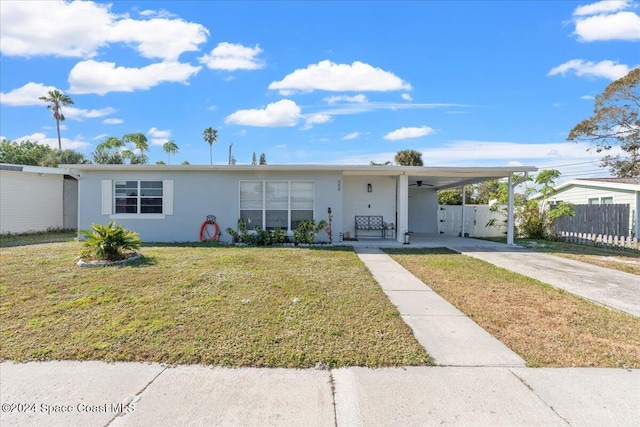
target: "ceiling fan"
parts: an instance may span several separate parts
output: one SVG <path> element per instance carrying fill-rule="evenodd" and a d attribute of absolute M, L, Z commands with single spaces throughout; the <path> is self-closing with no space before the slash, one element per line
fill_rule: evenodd
<path fill-rule="evenodd" d="M 423 183 L 423 181 L 421 180 L 417 180 L 415 184 L 409 184 L 409 186 L 413 186 L 422 187 L 424 184 L 424 186 L 433 187 L 433 185 L 431 184 Z"/>

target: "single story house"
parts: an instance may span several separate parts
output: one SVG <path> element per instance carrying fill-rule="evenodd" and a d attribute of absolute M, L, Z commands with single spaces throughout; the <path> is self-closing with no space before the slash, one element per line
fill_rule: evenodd
<path fill-rule="evenodd" d="M 640 214 L 637 209 L 640 205 L 640 178 L 587 178 L 571 180 L 555 187 L 556 193 L 547 200 L 551 203 L 561 201 L 577 205 L 628 204 L 630 209 L 629 222 L 629 230 L 634 236 L 638 236 L 640 231 Z M 541 195 L 534 196 L 539 199 Z"/>
<path fill-rule="evenodd" d="M 19 233 L 41 231 L 54 228 L 76 229 L 78 222 L 78 180 L 66 169 L 22 165 L 0 164 L 0 233 Z"/>
<path fill-rule="evenodd" d="M 492 179 L 510 178 L 515 173 L 529 173 L 538 169 L 531 167 L 477 167 L 471 168 L 384 166 L 307 165 L 63 165 L 79 177 L 79 197 L 78 228 L 87 229 L 94 223 L 106 223 L 111 220 L 139 233 L 143 241 L 174 242 L 199 240 L 199 227 L 208 215 L 215 215 L 222 231 L 229 227 L 236 229 L 238 218 L 247 220 L 250 229 L 257 225 L 269 229 L 279 227 L 291 233 L 302 219 L 329 220 L 329 208 L 331 212 L 332 241 L 336 242 L 340 233 L 345 236 L 382 238 L 384 233 L 375 225 L 369 231 L 366 224 L 356 231 L 356 217 L 393 224 L 398 233 L 388 236 L 402 242 L 404 232 L 438 234 L 438 210 L 437 191 Z M 230 241 L 231 237 L 223 231 L 219 240 Z"/>

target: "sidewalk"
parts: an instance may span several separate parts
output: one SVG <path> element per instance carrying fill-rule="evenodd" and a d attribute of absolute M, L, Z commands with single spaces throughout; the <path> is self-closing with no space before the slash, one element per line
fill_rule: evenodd
<path fill-rule="evenodd" d="M 16 364 L 4 361 L 0 366 L 2 412 L 0 418 L 2 426 L 204 426 L 534 426 L 636 426 L 640 409 L 640 370 L 588 369 L 548 369 L 489 367 L 416 367 L 379 369 L 345 368 L 331 371 L 253 368 L 234 369 L 193 366 L 166 367 L 158 364 L 86 362 L 56 362 Z"/>

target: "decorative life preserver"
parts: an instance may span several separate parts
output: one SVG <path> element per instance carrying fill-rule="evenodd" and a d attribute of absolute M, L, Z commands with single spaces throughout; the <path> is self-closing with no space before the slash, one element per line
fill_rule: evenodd
<path fill-rule="evenodd" d="M 201 242 L 208 241 L 216 241 L 218 238 L 220 233 L 220 229 L 215 219 L 211 219 L 207 218 L 202 224 L 200 228 L 199 238 Z M 213 228 L 213 233 L 211 229 L 211 228 Z"/>

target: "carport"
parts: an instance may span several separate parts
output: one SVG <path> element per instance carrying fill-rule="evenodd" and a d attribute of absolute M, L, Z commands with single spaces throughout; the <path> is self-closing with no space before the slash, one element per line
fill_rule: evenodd
<path fill-rule="evenodd" d="M 508 190 L 507 243 L 512 245 L 514 237 L 514 188 L 523 181 L 514 179 L 513 174 L 522 174 L 526 177 L 530 173 L 538 170 L 531 166 L 505 167 L 428 167 L 406 166 L 345 166 L 343 172 L 345 187 L 343 204 L 345 213 L 344 224 L 352 224 L 354 212 L 359 215 L 365 212 L 379 212 L 383 206 L 387 218 L 391 217 L 391 211 L 395 209 L 395 227 L 397 231 L 395 238 L 397 242 L 402 242 L 404 233 L 410 230 L 422 233 L 431 233 L 437 231 L 437 192 L 445 189 L 461 187 L 494 179 L 508 179 Z"/>

